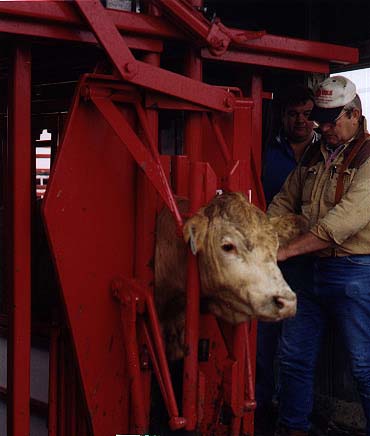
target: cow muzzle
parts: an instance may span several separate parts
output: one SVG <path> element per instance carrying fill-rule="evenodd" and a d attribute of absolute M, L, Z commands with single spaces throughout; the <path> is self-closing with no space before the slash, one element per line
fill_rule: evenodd
<path fill-rule="evenodd" d="M 279 321 L 283 319 L 288 318 L 295 316 L 297 303 L 296 295 L 291 291 L 282 294 L 266 296 L 263 302 L 261 301 L 254 305 L 254 314 L 257 319 L 264 321 L 270 321 L 274 322 Z"/>

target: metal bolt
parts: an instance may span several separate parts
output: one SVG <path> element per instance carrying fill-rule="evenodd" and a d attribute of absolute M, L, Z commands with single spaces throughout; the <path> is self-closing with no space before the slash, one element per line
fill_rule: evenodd
<path fill-rule="evenodd" d="M 136 63 L 132 62 L 129 62 L 124 65 L 124 69 L 125 75 L 126 77 L 130 78 L 136 75 L 138 71 L 138 68 Z"/>

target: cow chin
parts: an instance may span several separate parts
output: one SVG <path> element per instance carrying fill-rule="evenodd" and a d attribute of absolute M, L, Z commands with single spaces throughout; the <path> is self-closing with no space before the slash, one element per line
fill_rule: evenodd
<path fill-rule="evenodd" d="M 249 305 L 240 305 L 236 306 L 229 302 L 219 301 L 212 301 L 208 303 L 208 309 L 212 314 L 221 319 L 233 325 L 241 323 L 250 320 L 253 315 L 252 311 Z"/>

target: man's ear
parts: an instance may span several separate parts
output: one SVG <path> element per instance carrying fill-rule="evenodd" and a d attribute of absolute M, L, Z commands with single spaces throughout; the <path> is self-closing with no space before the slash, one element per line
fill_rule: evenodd
<path fill-rule="evenodd" d="M 208 223 L 209 221 L 207 217 L 201 213 L 198 213 L 189 219 L 188 219 L 183 228 L 183 233 L 184 239 L 186 243 L 190 242 L 190 246 L 191 250 L 194 255 L 203 247 L 205 237 L 208 227 Z"/>
<path fill-rule="evenodd" d="M 361 119 L 360 118 L 360 112 L 357 108 L 353 108 L 351 112 L 351 116 L 357 120 Z"/>
<path fill-rule="evenodd" d="M 308 223 L 306 219 L 301 215 L 291 214 L 285 214 L 287 215 L 276 217 L 270 217 L 269 219 L 275 231 L 277 232 L 279 241 L 279 246 L 280 248 L 285 246 L 293 239 L 308 231 Z"/>

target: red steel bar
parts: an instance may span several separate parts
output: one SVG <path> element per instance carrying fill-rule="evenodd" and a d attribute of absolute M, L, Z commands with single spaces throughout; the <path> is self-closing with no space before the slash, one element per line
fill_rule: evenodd
<path fill-rule="evenodd" d="M 267 32 L 261 31 L 250 31 L 234 30 L 223 25 L 219 19 L 216 19 L 211 22 L 206 19 L 197 9 L 202 1 L 196 2 L 184 2 L 176 0 L 152 0 L 168 13 L 171 19 L 195 36 L 198 41 L 209 46 L 209 50 L 214 54 L 219 55 L 225 52 L 231 42 L 243 42 L 249 39 L 254 39 L 259 37 Z"/>
<path fill-rule="evenodd" d="M 160 331 L 158 318 L 153 298 L 150 295 L 146 300 L 147 308 L 153 340 L 153 344 L 156 350 L 158 367 L 161 372 L 162 378 L 162 385 L 166 391 L 166 396 L 168 403 L 168 409 L 170 417 L 170 428 L 174 430 L 185 426 L 185 420 L 183 417 L 179 417 L 178 409 L 167 364 L 165 352 L 165 348 Z"/>
<path fill-rule="evenodd" d="M 246 363 L 245 372 L 246 376 L 245 395 L 245 410 L 250 411 L 255 409 L 256 405 L 254 385 L 253 369 L 251 364 L 252 348 L 250 342 L 250 334 L 247 323 L 243 323 L 243 328 L 245 340 L 245 347 L 246 357 L 245 361 Z"/>
<path fill-rule="evenodd" d="M 58 40 L 90 44 L 98 45 L 98 41 L 90 31 L 81 29 L 72 28 L 60 23 L 42 23 L 30 21 L 20 21 L 16 18 L 12 17 L 6 17 L 0 16 L 0 32 L 4 33 L 24 36 L 28 36 Z M 145 51 L 161 52 L 163 48 L 163 43 L 159 40 L 146 37 L 142 37 L 131 35 L 125 35 L 124 38 L 126 43 L 130 49 L 147 50 Z"/>
<path fill-rule="evenodd" d="M 240 51 L 251 50 L 255 52 L 272 53 L 320 60 L 347 64 L 358 62 L 359 57 L 358 50 L 353 48 L 326 43 L 289 38 L 289 37 L 266 34 L 256 39 L 250 39 L 234 47 L 243 49 Z M 35 2 L 25 1 L 1 1 L 0 6 L 0 14 L 43 21 L 45 25 L 55 22 L 83 27 L 84 23 L 75 9 L 70 7 L 70 2 L 56 1 Z M 124 32 L 146 35 L 157 38 L 185 39 L 185 35 L 169 22 L 157 17 L 121 11 L 107 10 L 107 14 L 118 29 Z M 243 32 L 242 30 L 231 28 L 232 32 Z M 17 25 L 24 25 L 24 20 Z"/>
<path fill-rule="evenodd" d="M 13 67 L 10 82 L 9 133 L 7 153 L 7 168 L 5 208 L 6 212 L 6 221 L 8 273 L 9 305 L 8 366 L 7 384 L 8 388 L 7 417 L 7 436 L 30 436 L 30 348 L 31 326 L 31 176 L 31 131 L 30 127 L 31 113 L 31 57 L 29 47 L 19 46 L 13 51 Z"/>
<path fill-rule="evenodd" d="M 153 0 L 153 2 L 170 15 L 176 22 L 180 22 L 184 26 L 192 31 L 196 35 L 206 41 L 210 28 L 210 22 L 199 12 L 192 6 L 190 2 L 185 2 L 174 0 Z"/>
<path fill-rule="evenodd" d="M 136 193 L 136 225 L 135 232 L 136 234 L 134 275 L 149 289 L 153 292 L 154 275 L 153 268 L 150 267 L 153 256 L 155 244 L 155 229 L 156 223 L 157 193 L 144 173 L 140 171 L 137 172 Z M 158 111 L 149 109 L 143 110 L 140 104 L 139 111 L 142 111 L 142 116 L 148 131 L 144 133 L 149 139 L 151 145 L 159 160 L 158 151 Z M 146 369 L 142 371 L 143 381 L 143 387 L 147 399 L 143 405 L 146 409 L 146 413 L 149 417 L 150 411 L 151 385 L 151 377 L 152 371 Z M 149 64 L 159 66 L 160 60 L 160 56 L 156 53 L 147 53 L 143 60 Z M 148 335 L 145 323 L 143 322 L 144 337 Z M 154 371 L 157 374 L 154 360 L 152 359 Z M 146 342 L 150 345 L 150 340 Z M 157 378 L 159 382 L 159 374 Z M 150 355 L 149 345 L 148 350 Z"/>
<path fill-rule="evenodd" d="M 137 344 L 136 328 L 137 316 L 137 303 L 135 300 L 135 295 L 127 290 L 127 294 L 124 298 L 125 301 L 121 303 L 121 319 L 123 328 L 122 329 L 126 354 L 127 364 L 127 368 L 131 386 L 131 409 L 133 414 L 130 426 L 130 430 L 135 433 L 145 433 L 148 429 L 149 423 L 144 408 L 142 382 L 140 371 L 139 356 Z"/>
<path fill-rule="evenodd" d="M 114 24 L 106 14 L 106 10 L 102 5 L 99 0 L 75 0 L 74 4 L 77 4 L 80 10 L 88 22 L 95 35 L 116 68 L 122 78 L 132 83 L 151 89 L 163 92 L 167 94 L 197 103 L 221 111 L 231 111 L 234 103 L 234 97 L 223 89 L 215 87 L 190 79 L 178 74 L 138 61 L 136 61 Z"/>
<path fill-rule="evenodd" d="M 211 124 L 219 145 L 221 150 L 222 155 L 224 159 L 226 165 L 230 163 L 232 159 L 232 155 L 231 154 L 230 149 L 227 143 L 220 127 L 215 118 L 214 114 L 211 113 L 209 117 Z"/>
<path fill-rule="evenodd" d="M 265 53 L 238 51 L 234 49 L 229 50 L 220 56 L 215 56 L 207 49 L 202 49 L 201 53 L 203 59 L 218 61 L 255 65 L 301 71 L 306 71 L 326 73 L 329 72 L 329 64 L 328 60 L 323 60 L 315 58 L 311 58 L 301 57 L 297 58 L 281 53 Z"/>
<path fill-rule="evenodd" d="M 254 74 L 252 77 L 252 99 L 254 102 L 254 108 L 252 112 L 252 127 L 253 143 L 252 152 L 257 150 L 261 150 L 262 134 L 262 99 L 263 89 L 262 80 L 261 76 Z M 257 152 L 253 154 L 255 165 L 259 172 L 261 168 L 261 161 L 262 157 L 261 153 Z"/>
<path fill-rule="evenodd" d="M 133 157 L 146 174 L 149 179 L 161 196 L 175 217 L 178 229 L 182 229 L 182 219 L 170 188 L 161 163 L 154 160 L 152 156 L 139 139 L 117 107 L 107 98 L 95 97 L 93 95 L 92 100 L 104 117 L 126 146 Z"/>
<path fill-rule="evenodd" d="M 244 370 L 246 357 L 245 348 L 245 340 L 246 342 L 244 327 L 245 323 L 237 325 L 234 329 L 232 349 L 233 349 L 233 356 L 237 363 L 237 378 L 232 379 L 234 395 L 235 395 L 234 402 L 232 405 L 233 415 L 231 425 L 231 436 L 237 436 L 240 434 L 241 418 L 244 411 L 244 396 L 245 374 Z"/>
<path fill-rule="evenodd" d="M 184 359 L 183 392 L 183 414 L 187 422 L 186 427 L 187 430 L 194 430 L 197 424 L 198 402 L 198 351 L 199 329 L 199 309 L 200 287 L 197 259 L 189 250 L 187 269 L 187 295 L 186 314 L 185 337 L 186 348 L 188 351 Z M 201 165 L 197 163 L 202 160 L 201 151 L 202 113 L 190 112 L 187 116 L 184 128 L 184 144 L 186 153 L 191 161 L 189 179 L 190 214 L 195 213 L 202 205 L 203 170 Z M 185 74 L 197 80 L 202 80 L 202 63 L 197 52 L 189 49 L 186 57 L 185 68 Z"/>

